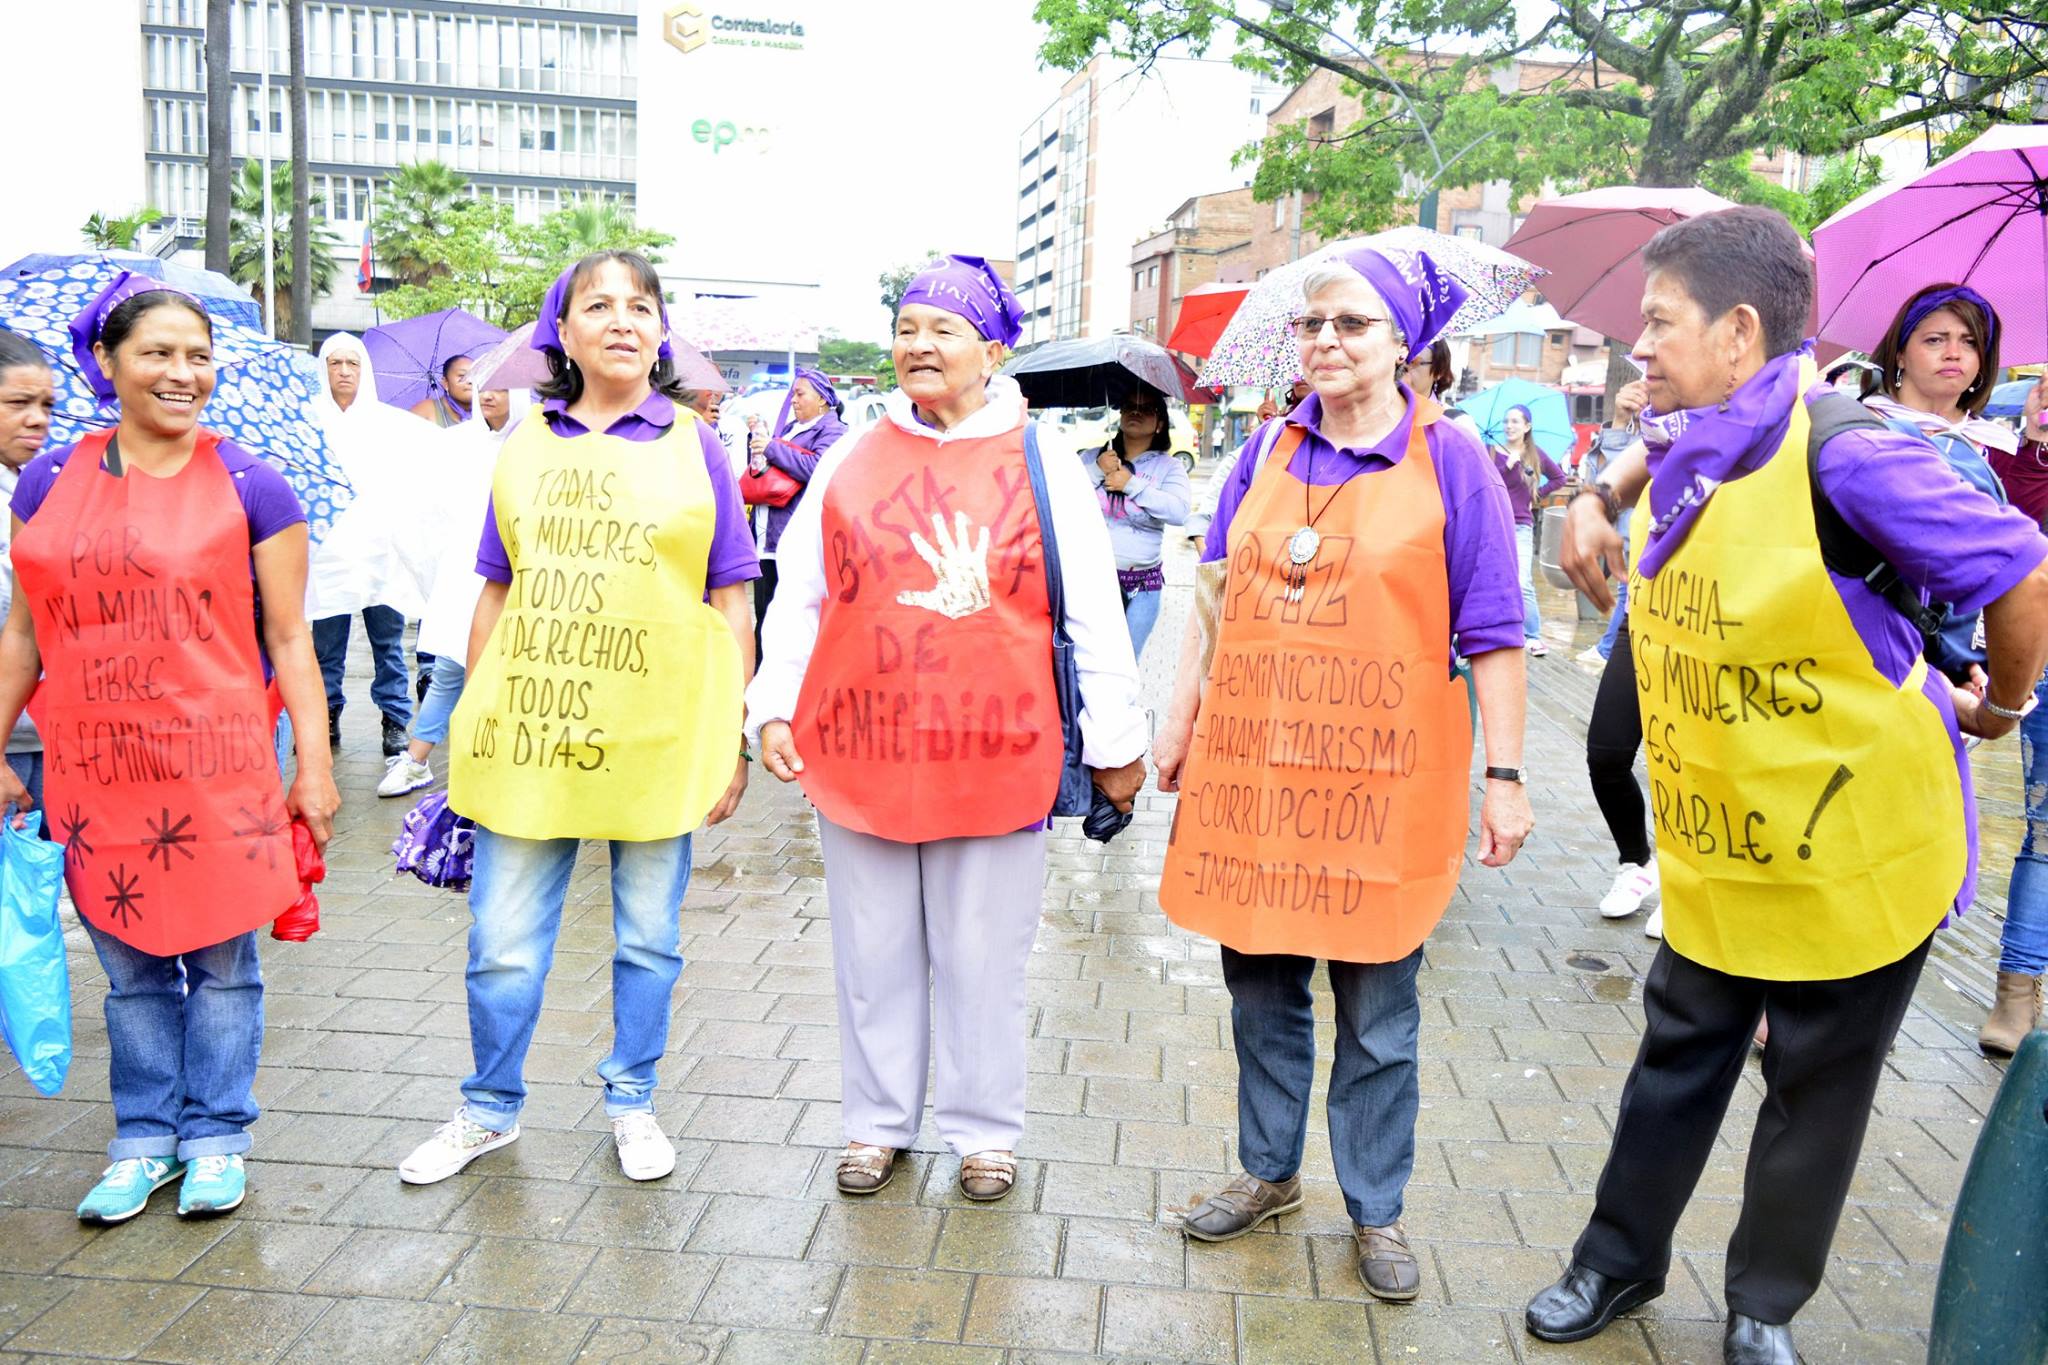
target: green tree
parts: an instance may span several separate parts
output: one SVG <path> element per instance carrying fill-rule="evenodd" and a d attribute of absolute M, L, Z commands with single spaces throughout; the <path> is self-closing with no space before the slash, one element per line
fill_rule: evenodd
<path fill-rule="evenodd" d="M 264 278 L 263 179 L 261 162 L 251 159 L 243 162 L 232 184 L 227 276 L 257 295 L 260 307 Z M 291 289 L 294 255 L 289 211 L 292 170 L 290 164 L 278 161 L 271 166 L 273 279 L 276 304 L 275 325 L 278 336 L 292 337 L 297 321 L 293 314 Z M 316 299 L 330 290 L 341 269 L 336 256 L 341 248 L 340 238 L 328 225 L 323 214 L 312 217 L 308 246 L 310 294 Z M 324 195 L 309 195 L 309 208 L 316 211 L 324 207 Z"/>
<path fill-rule="evenodd" d="M 819 341 L 820 368 L 831 374 L 876 375 L 883 388 L 894 386 L 894 372 L 889 349 L 874 343 L 850 339 L 828 332 L 821 334 Z"/>
<path fill-rule="evenodd" d="M 881 289 L 880 300 L 887 309 L 892 322 L 900 306 L 902 297 L 917 274 L 921 272 L 926 264 L 941 253 L 929 251 L 912 263 L 902 264 L 883 271 L 877 279 Z"/>
<path fill-rule="evenodd" d="M 431 160 L 404 165 L 379 189 L 372 233 L 380 266 L 403 284 L 424 285 L 433 276 L 441 251 L 440 241 L 455 230 L 456 219 L 473 204 L 467 178 L 442 162 Z"/>
<path fill-rule="evenodd" d="M 459 306 L 508 329 L 535 319 L 548 287 L 564 268 L 595 249 L 635 250 L 658 261 L 657 249 L 673 242 L 672 236 L 636 226 L 630 211 L 615 201 L 580 199 L 532 224 L 520 224 L 510 205 L 493 199 L 465 200 L 445 213 L 441 231 L 419 238 L 418 279 L 378 296 L 384 313 L 402 318 Z"/>
<path fill-rule="evenodd" d="M 94 248 L 102 250 L 132 250 L 143 229 L 161 220 L 164 216 L 160 210 L 146 206 L 120 216 L 96 212 L 91 214 L 81 228 L 82 235 Z"/>
<path fill-rule="evenodd" d="M 1746 173 L 1751 153 L 1787 151 L 1831 157 L 1900 130 L 1921 129 L 1932 147 L 1953 148 L 1996 120 L 2027 121 L 2032 82 L 2048 72 L 2048 22 L 2039 5 L 2007 7 L 1990 0 L 1689 0 L 1686 4 L 1561 0 L 1537 32 L 1521 31 L 1515 0 L 1302 0 L 1242 10 L 1228 0 L 1039 0 L 1034 13 L 1048 33 L 1041 54 L 1053 65 L 1076 69 L 1102 50 L 1145 63 L 1180 44 L 1202 53 L 1226 44 L 1236 64 L 1293 82 L 1320 68 L 1335 72 L 1362 101 L 1364 115 L 1351 126 L 1314 137 L 1302 123 L 1279 130 L 1240 159 L 1258 158 L 1254 197 L 1268 201 L 1298 189 L 1316 195 L 1307 221 L 1325 235 L 1377 228 L 1397 219 L 1426 190 L 1505 180 L 1516 196 L 1610 184 L 1676 186 L 1696 183 L 1800 209 Z M 1846 168 L 1832 167 L 1797 219 L 1815 221 L 1815 209 L 1870 179 L 1870 166 L 1853 156 Z M 1563 53 L 1562 69 L 1549 79 L 1513 78 L 1510 63 Z"/>

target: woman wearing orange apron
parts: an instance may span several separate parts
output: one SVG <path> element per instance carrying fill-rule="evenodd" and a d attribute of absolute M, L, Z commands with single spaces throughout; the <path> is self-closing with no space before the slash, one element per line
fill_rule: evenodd
<path fill-rule="evenodd" d="M 759 731 L 764 767 L 783 781 L 799 780 L 819 812 L 841 1026 L 843 1151 L 836 1176 L 842 1193 L 867 1196 L 884 1187 L 921 1127 L 928 1059 L 936 1047 L 935 1126 L 960 1158 L 959 1187 L 968 1199 L 999 1200 L 1012 1189 L 1025 1111 L 1026 971 L 1043 900 L 1046 828 L 1062 769 L 1061 716 L 1054 689 L 1049 583 L 1026 456 L 1030 425 L 1017 383 L 994 372 L 1018 332 L 1016 298 L 980 257 L 936 260 L 909 285 L 897 317 L 892 359 L 901 382 L 880 419 L 841 438 L 818 465 L 778 547 L 780 581 L 764 627 L 764 664 L 748 694 L 749 726 Z M 1048 452 L 1041 459 L 1081 688 L 1083 757 L 1104 793 L 1127 809 L 1142 781 L 1146 728 L 1107 535 L 1076 459 Z"/>
<path fill-rule="evenodd" d="M 0 643 L 0 733 L 30 699 L 45 745 L 45 793 L 56 836 L 67 843 L 66 881 L 109 982 L 105 1004 L 116 1129 L 106 1173 L 77 1209 L 81 1221 L 112 1224 L 139 1214 L 154 1190 L 182 1177 L 178 1211 L 187 1217 L 224 1213 L 241 1203 L 262 1031 L 262 992 L 255 929 L 276 919 L 299 895 L 289 822 L 299 817 L 324 846 L 338 802 L 327 746 L 317 743 L 322 689 L 302 608 L 308 551 L 304 515 L 282 474 L 197 423 L 214 386 L 211 323 L 195 300 L 124 273 L 71 328 L 101 400 L 120 399 L 119 427 L 42 456 L 25 469 L 12 501 L 17 592 Z M 287 794 L 278 773 L 266 655 L 298 735 L 297 776 Z M 0 775 L 0 801 L 25 799 L 11 772 Z"/>
<path fill-rule="evenodd" d="M 1285 420 L 1256 432 L 1222 493 L 1203 559 L 1227 562 L 1212 664 L 1202 667 L 1202 623 L 1191 619 L 1171 713 L 1156 745 L 1161 790 L 1180 791 L 1159 898 L 1173 922 L 1220 940 L 1239 1065 L 1240 1176 L 1186 1215 L 1187 1235 L 1206 1242 L 1234 1238 L 1302 1204 L 1300 1177 L 1315 1059 L 1311 982 L 1317 959 L 1327 960 L 1338 1020 L 1328 1106 L 1332 1155 L 1356 1235 L 1360 1279 L 1380 1299 L 1413 1299 L 1420 1275 L 1399 1220 L 1414 1153 L 1421 946 L 1455 891 L 1466 845 L 1472 735 L 1464 680 L 1452 676 L 1453 635 L 1472 665 L 1488 765 L 1479 858 L 1492 867 L 1511 861 L 1532 824 L 1520 771 L 1523 712 L 1522 610 L 1505 492 L 1478 443 L 1399 382 L 1404 366 L 1425 354 L 1465 294 L 1427 255 L 1357 249 L 1310 275 L 1294 329 L 1311 394 Z"/>

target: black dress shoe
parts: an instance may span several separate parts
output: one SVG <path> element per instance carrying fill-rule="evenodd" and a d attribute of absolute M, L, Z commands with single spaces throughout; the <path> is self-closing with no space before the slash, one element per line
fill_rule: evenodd
<path fill-rule="evenodd" d="M 339 749 L 341 745 L 341 708 L 331 706 L 328 710 L 328 731 L 331 748 Z"/>
<path fill-rule="evenodd" d="M 1724 1365 L 1798 1365 L 1799 1359 L 1788 1324 L 1765 1324 L 1753 1318 L 1730 1311 L 1724 1335 Z"/>
<path fill-rule="evenodd" d="M 382 720 L 382 745 L 383 755 L 388 759 L 405 751 L 407 747 L 407 726 L 385 715 Z"/>
<path fill-rule="evenodd" d="M 1556 1343 L 1576 1342 L 1598 1334 L 1619 1314 L 1661 1296 L 1665 1288 L 1665 1279 L 1626 1280 L 1611 1278 L 1574 1261 L 1560 1280 L 1532 1298 L 1524 1314 L 1527 1331 L 1539 1339 Z"/>

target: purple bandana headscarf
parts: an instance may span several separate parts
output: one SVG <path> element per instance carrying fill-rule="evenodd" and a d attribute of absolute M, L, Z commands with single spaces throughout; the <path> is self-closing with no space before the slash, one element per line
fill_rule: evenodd
<path fill-rule="evenodd" d="M 190 298 L 194 296 L 151 277 L 123 270 L 71 321 L 68 328 L 72 341 L 72 353 L 82 373 L 102 407 L 114 401 L 116 394 L 112 379 L 102 372 L 94 355 L 93 346 L 99 338 L 107 315 L 122 302 L 141 293 L 162 291 Z"/>
<path fill-rule="evenodd" d="M 1467 297 L 1467 289 L 1424 252 L 1390 248 L 1359 247 L 1338 257 L 1367 280 L 1387 303 L 1393 322 L 1409 348 L 1406 358 L 1410 363 L 1427 354 L 1433 341 L 1445 329 Z"/>
<path fill-rule="evenodd" d="M 577 267 L 573 265 L 563 271 L 552 284 L 544 297 L 529 343 L 529 348 L 543 352 L 564 353 L 559 331 L 559 321 L 568 304 L 571 282 Z M 662 327 L 662 338 L 657 354 L 657 361 L 672 358 L 673 352 L 669 338 L 669 320 L 664 300 L 657 296 L 657 306 Z"/>
<path fill-rule="evenodd" d="M 1801 363 L 1812 354 L 1810 344 L 1769 361 L 1730 396 L 1725 412 L 1717 405 L 1659 414 L 1646 410 L 1640 420 L 1651 455 L 1651 510 L 1654 521 L 1643 541 L 1639 567 L 1644 578 L 1653 577 L 1679 546 L 1718 485 L 1759 469 L 1776 452 L 1789 425 L 1793 403 L 1800 401 Z"/>
<path fill-rule="evenodd" d="M 1012 347 L 1021 334 L 1022 309 L 1013 293 L 981 256 L 953 255 L 932 260 L 912 281 L 898 305 L 926 304 L 965 317 L 982 337 Z"/>
<path fill-rule="evenodd" d="M 807 382 L 824 401 L 830 411 L 836 414 L 843 412 L 843 404 L 829 380 L 821 371 L 810 367 L 798 366 L 790 388 L 786 393 L 777 419 L 772 431 L 772 438 L 780 439 L 792 424 L 791 409 L 795 379 Z"/>
<path fill-rule="evenodd" d="M 1982 353 L 1996 348 L 2000 324 L 1996 311 L 1982 295 L 1967 285 L 1955 285 L 1944 288 L 1933 288 L 1918 296 L 1908 308 L 1894 343 L 1902 348 L 1918 325 L 1934 312 L 1952 302 L 1961 301 L 1973 304 L 1983 312 L 1987 320 L 1990 337 L 1980 339 Z"/>

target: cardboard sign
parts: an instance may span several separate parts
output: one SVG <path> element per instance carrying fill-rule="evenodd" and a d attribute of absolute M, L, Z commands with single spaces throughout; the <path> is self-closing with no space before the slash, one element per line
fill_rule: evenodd
<path fill-rule="evenodd" d="M 1877 671 L 1822 561 L 1806 464 L 1809 417 L 1799 402 L 1781 447 L 1759 471 L 1718 485 L 1682 543 L 1651 579 L 1632 572 L 1628 605 L 1668 944 L 1688 959 L 1730 974 L 1778 980 L 1837 980 L 1895 962 L 1925 939 L 1947 912 L 1964 878 L 1967 850 L 1960 778 L 1945 718 L 1923 688 L 1929 674 L 1923 659 L 1897 688 Z M 1647 488 L 1635 521 L 1650 520 Z"/>
<path fill-rule="evenodd" d="M 1289 953 L 1363 963 L 1399 960 L 1419 946 L 1440 917 L 1456 885 L 1466 837 L 1472 736 L 1463 680 L 1451 678 L 1448 575 L 1442 548 L 1445 516 L 1420 413 L 1405 457 L 1391 468 L 1310 490 L 1320 544 L 1294 587 L 1288 547 L 1304 523 L 1304 489 L 1281 450 L 1261 468 L 1233 521 L 1226 578 L 1217 612 L 1218 637 L 1172 828 L 1159 898 L 1170 919 L 1246 953 Z"/>
<path fill-rule="evenodd" d="M 821 523 L 828 592 L 791 727 L 805 764 L 801 785 L 826 819 L 850 829 L 902 842 L 1015 832 L 1045 819 L 1053 804 L 1062 760 L 1062 730 L 1052 674 L 1050 609 L 1040 535 L 1024 455 L 1023 433 L 948 442 L 940 449 L 885 422 L 871 431 L 825 484 Z"/>
<path fill-rule="evenodd" d="M 738 648 L 725 618 L 705 602 L 705 577 L 717 514 L 692 415 L 679 409 L 676 425 L 656 443 L 637 443 L 603 434 L 559 438 L 539 419 L 523 422 L 506 441 L 493 482 L 496 517 L 514 572 L 506 604 L 451 723 L 450 806 L 494 832 L 526 838 L 666 839 L 694 830 L 731 783 L 738 760 L 742 678 Z"/>
<path fill-rule="evenodd" d="M 247 517 L 216 451 L 218 436 L 204 432 L 184 469 L 162 480 L 131 470 L 122 478 L 100 468 L 112 432 L 91 436 L 77 446 L 13 548 L 13 564 L 34 619 L 45 674 L 30 708 L 45 741 L 45 797 L 53 835 L 67 845 L 66 874 L 74 902 L 91 922 L 140 950 L 163 957 L 206 947 L 272 922 L 300 893 L 274 745 L 275 696 L 266 689 L 256 631 Z"/>

